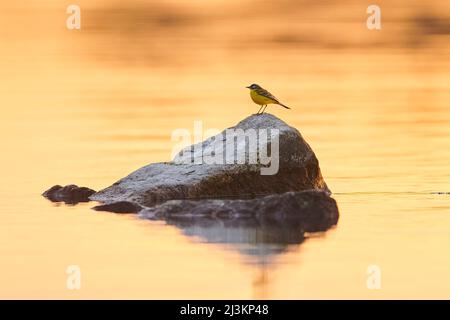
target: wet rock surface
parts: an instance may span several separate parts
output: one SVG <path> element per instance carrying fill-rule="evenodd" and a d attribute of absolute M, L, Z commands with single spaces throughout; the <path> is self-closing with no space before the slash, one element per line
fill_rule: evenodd
<path fill-rule="evenodd" d="M 131 202 L 144 207 L 149 207 L 175 199 L 194 199 L 236 197 L 253 197 L 272 194 L 279 194 L 291 191 L 316 190 L 321 190 L 329 193 L 329 189 L 322 177 L 318 161 L 313 151 L 298 131 L 273 115 L 264 114 L 250 116 L 229 129 L 238 130 L 246 130 L 253 129 L 259 132 L 267 131 L 271 138 L 264 141 L 259 148 L 248 147 L 243 143 L 235 143 L 235 138 L 228 138 L 226 129 L 220 134 L 206 140 L 201 143 L 184 149 L 170 162 L 150 164 L 139 169 L 108 187 L 92 195 L 90 199 L 108 204 L 121 201 Z M 275 174 L 269 175 L 262 174 L 263 169 L 275 165 L 272 158 L 270 165 L 259 160 L 261 148 L 268 150 L 273 150 L 274 141 L 278 141 L 279 146 L 278 151 L 277 170 Z M 226 158 L 232 152 L 237 159 L 258 159 L 257 163 L 239 163 L 227 164 Z M 213 154 L 216 159 L 225 159 L 223 164 L 205 164 L 205 154 Z"/>

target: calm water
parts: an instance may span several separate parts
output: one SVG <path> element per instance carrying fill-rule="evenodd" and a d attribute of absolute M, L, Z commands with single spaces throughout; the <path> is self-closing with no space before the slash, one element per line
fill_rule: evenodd
<path fill-rule="evenodd" d="M 327 1 L 315 5 L 296 1 L 250 1 L 130 2 L 130 6 L 119 6 L 106 1 L 77 1 L 82 10 L 82 30 L 65 30 L 65 4 L 49 0 L 1 4 L 0 23 L 0 119 L 1 149 L 0 298 L 432 298 L 450 298 L 450 106 L 450 6 L 437 1 L 390 1 L 382 5 L 383 30 L 370 32 L 365 28 L 365 3 L 353 1 Z M 39 195 L 51 185 L 75 183 L 99 190 L 149 162 L 170 160 L 174 144 L 169 137 L 176 128 L 193 129 L 194 121 L 202 120 L 204 129 L 229 127 L 256 110 L 243 86 L 256 82 L 266 87 L 294 109 L 268 108 L 271 112 L 300 130 L 318 156 L 323 174 L 339 205 L 342 218 L 334 229 L 302 239 L 291 231 L 275 230 L 275 240 L 265 241 L 265 231 L 251 226 L 236 228 L 170 225 L 142 220 L 135 216 L 93 212 L 92 203 L 73 206 L 51 204 Z M 81 290 L 66 290 L 67 265 L 81 266 Z M 367 266 L 378 265 L 382 271 L 381 290 L 367 290 Z"/>

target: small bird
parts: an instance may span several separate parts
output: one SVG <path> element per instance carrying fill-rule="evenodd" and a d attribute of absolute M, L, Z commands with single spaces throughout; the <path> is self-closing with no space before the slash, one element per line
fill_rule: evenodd
<path fill-rule="evenodd" d="M 276 104 L 281 106 L 287 109 L 291 108 L 279 102 L 279 100 L 269 92 L 258 85 L 257 84 L 253 84 L 245 88 L 251 89 L 250 90 L 250 95 L 253 101 L 257 104 L 261 106 L 257 114 L 264 113 L 265 110 L 268 104 Z"/>

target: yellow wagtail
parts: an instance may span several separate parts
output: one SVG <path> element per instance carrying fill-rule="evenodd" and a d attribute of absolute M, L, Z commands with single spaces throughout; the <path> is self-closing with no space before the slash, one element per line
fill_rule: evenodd
<path fill-rule="evenodd" d="M 257 104 L 261 106 L 257 114 L 264 113 L 265 110 L 268 104 L 276 104 L 288 109 L 290 109 L 289 107 L 279 102 L 279 100 L 269 92 L 258 85 L 257 84 L 253 84 L 245 88 L 251 89 L 250 90 L 250 95 L 253 101 Z"/>

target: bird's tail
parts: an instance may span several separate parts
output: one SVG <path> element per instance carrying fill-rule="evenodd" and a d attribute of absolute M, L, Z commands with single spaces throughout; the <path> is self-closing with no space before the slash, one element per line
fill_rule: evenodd
<path fill-rule="evenodd" d="M 291 109 L 291 108 L 281 103 L 278 103 L 279 105 L 287 109 Z"/>

